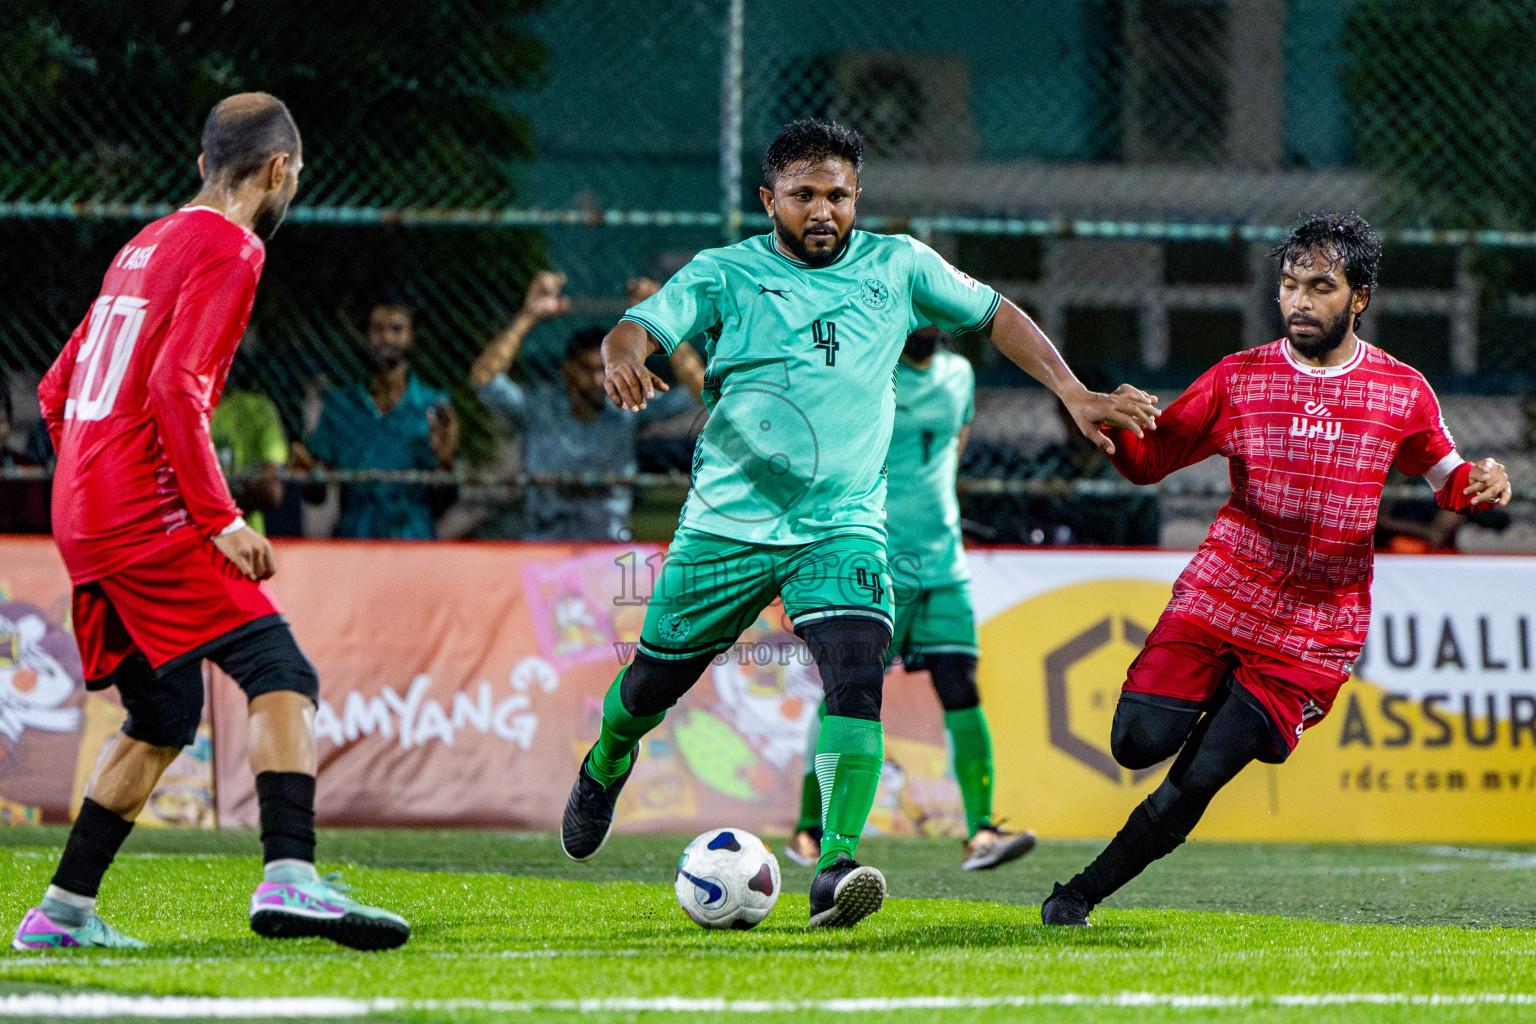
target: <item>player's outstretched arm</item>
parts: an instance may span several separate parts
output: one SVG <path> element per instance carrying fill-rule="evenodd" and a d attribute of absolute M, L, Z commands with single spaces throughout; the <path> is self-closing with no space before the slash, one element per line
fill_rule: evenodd
<path fill-rule="evenodd" d="M 1108 455 L 1115 452 L 1114 442 L 1100 428 L 1101 424 L 1126 429 L 1140 439 L 1146 430 L 1156 430 L 1156 397 L 1126 386 L 1111 395 L 1088 391 L 1069 369 L 1054 346 L 1026 314 L 1010 301 L 1003 298 L 986 332 L 1000 351 L 1027 373 L 1046 386 L 1064 403 L 1080 431 Z"/>
<path fill-rule="evenodd" d="M 621 320 L 604 339 L 601 348 L 605 368 L 604 389 L 615 405 L 630 412 L 637 412 L 645 408 L 647 399 L 654 398 L 656 390 L 667 391 L 669 387 L 645 366 L 645 358 L 663 347 L 643 328 L 635 321 Z"/>

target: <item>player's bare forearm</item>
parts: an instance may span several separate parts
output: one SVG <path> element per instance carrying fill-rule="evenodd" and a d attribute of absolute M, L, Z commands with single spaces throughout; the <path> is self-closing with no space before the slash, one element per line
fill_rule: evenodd
<path fill-rule="evenodd" d="M 645 365 L 646 358 L 663 347 L 647 331 L 634 321 L 622 320 L 605 336 L 601 348 L 605 369 L 604 388 L 609 397 L 619 408 L 635 413 L 645 408 L 647 399 L 654 397 L 656 389 L 669 390 L 666 384 L 654 375 Z"/>
<path fill-rule="evenodd" d="M 1051 390 L 1065 405 L 1081 432 L 1107 454 L 1113 454 L 1115 446 L 1099 427 L 1103 424 L 1124 428 L 1141 438 L 1143 431 L 1156 429 L 1156 398 L 1132 388 L 1129 393 L 1123 388 L 1112 396 L 1091 392 L 1075 377 L 1051 342 L 1026 314 L 1010 301 L 1003 299 L 986 332 L 1001 352 L 1028 374 Z"/>

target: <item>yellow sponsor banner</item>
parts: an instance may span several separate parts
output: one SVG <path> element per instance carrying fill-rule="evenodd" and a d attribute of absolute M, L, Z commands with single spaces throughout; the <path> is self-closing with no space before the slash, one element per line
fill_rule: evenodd
<path fill-rule="evenodd" d="M 1307 732 L 1294 755 L 1282 766 L 1254 764 L 1218 795 L 1195 834 L 1204 838 L 1276 840 L 1536 841 L 1536 674 L 1531 665 L 1536 639 L 1536 559 L 1401 557 L 1378 561 L 1372 631 L 1363 657 L 1327 719 Z M 1051 837 L 1109 837 L 1164 776 L 1166 765 L 1136 773 L 1117 766 L 1109 752 L 1110 724 L 1127 668 L 1161 613 L 1187 554 L 985 551 L 972 554 L 983 653 L 979 683 L 994 735 L 997 815 Z"/>

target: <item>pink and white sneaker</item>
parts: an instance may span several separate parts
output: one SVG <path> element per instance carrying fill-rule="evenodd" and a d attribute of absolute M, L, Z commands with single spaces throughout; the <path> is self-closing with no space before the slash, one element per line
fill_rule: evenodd
<path fill-rule="evenodd" d="M 399 915 L 360 903 L 346 894 L 353 889 L 339 882 L 334 874 L 311 880 L 290 882 L 262 882 L 253 894 L 251 904 L 251 927 L 257 934 L 270 938 L 322 937 L 358 950 L 379 950 L 397 948 L 409 939 L 409 924 Z"/>
<path fill-rule="evenodd" d="M 86 947 L 127 948 L 145 948 L 146 944 L 115 929 L 93 912 L 84 925 L 73 927 L 58 924 L 48 918 L 40 907 L 32 907 L 25 915 L 12 941 L 12 947 L 18 951 Z"/>

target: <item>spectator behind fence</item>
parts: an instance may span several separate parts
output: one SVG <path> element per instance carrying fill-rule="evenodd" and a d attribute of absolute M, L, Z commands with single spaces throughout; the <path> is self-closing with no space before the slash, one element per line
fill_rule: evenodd
<path fill-rule="evenodd" d="M 51 505 L 51 489 L 48 480 L 18 480 L 0 479 L 0 533 L 50 533 Z M 30 429 L 16 431 L 17 437 L 12 437 L 15 422 L 9 383 L 0 377 L 0 468 L 27 468 L 46 467 L 52 462 L 53 453 L 45 422 L 40 417 L 33 421 Z"/>
<path fill-rule="evenodd" d="M 278 409 L 270 397 L 255 388 L 249 355 L 243 345 L 231 368 L 227 386 L 210 420 L 209 431 L 221 467 L 250 528 L 259 533 L 266 534 L 265 511 L 276 508 L 283 502 L 284 490 L 277 471 L 287 462 L 289 448 Z"/>
<path fill-rule="evenodd" d="M 367 355 L 371 369 L 369 381 L 327 390 L 320 418 L 306 445 L 294 444 L 291 464 L 297 469 L 382 470 L 389 471 L 451 469 L 458 446 L 459 423 L 445 392 L 423 385 L 405 362 L 414 342 L 413 313 L 400 302 L 386 301 L 375 304 L 368 320 Z M 434 539 L 434 516 L 452 502 L 456 488 L 397 483 L 344 484 L 335 536 L 351 538 Z"/>
<path fill-rule="evenodd" d="M 604 392 L 604 366 L 600 348 L 606 329 L 593 327 L 571 334 L 558 369 L 558 381 L 518 385 L 506 375 L 530 329 L 539 321 L 566 312 L 570 301 L 561 294 L 566 277 L 546 271 L 535 276 L 518 316 L 487 347 L 470 369 L 470 377 L 480 401 L 504 423 L 521 428 L 524 471 L 533 475 L 592 472 L 624 475 L 636 473 L 636 429 L 644 424 L 699 407 L 697 400 L 703 385 L 704 367 L 692 346 L 680 345 L 670 358 L 678 386 L 657 394 L 637 416 L 614 408 Z M 630 540 L 631 488 L 622 486 L 534 485 L 526 490 L 524 538 L 538 540 Z M 631 306 L 658 290 L 660 285 L 648 279 L 634 279 L 627 284 Z"/>
<path fill-rule="evenodd" d="M 1160 510 L 1156 493 L 1140 491 L 1112 497 L 1060 496 L 1048 495 L 1032 496 L 1027 500 L 1028 540 L 1033 543 L 1057 545 L 1154 546 L 1159 544 Z M 1033 479 L 1062 481 L 1105 480 L 1120 484 L 1121 478 L 1097 446 L 1082 434 L 1064 405 L 1058 402 L 1054 405 L 1066 432 L 1066 442 L 1050 444 L 1035 457 L 1031 473 Z M 1090 391 L 1113 391 L 1116 385 L 1103 371 L 1091 366 L 1080 369 L 1079 377 Z"/>

